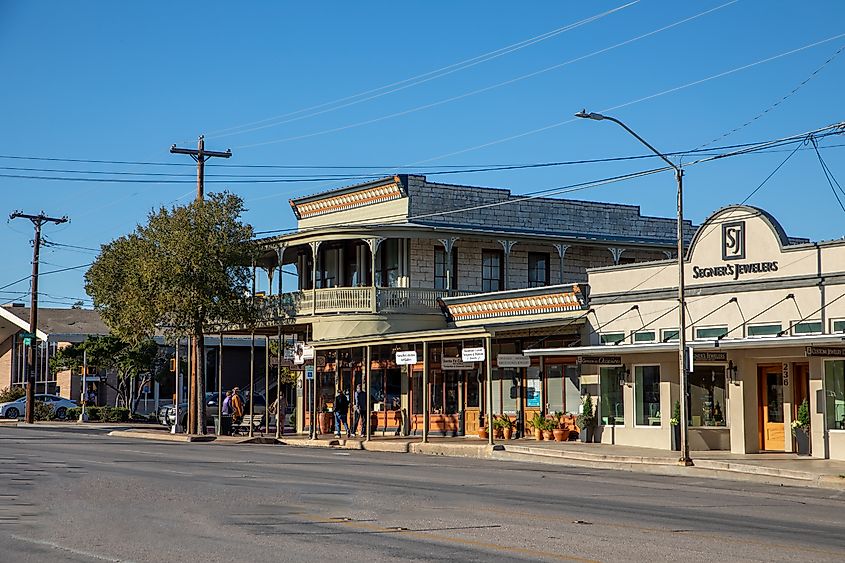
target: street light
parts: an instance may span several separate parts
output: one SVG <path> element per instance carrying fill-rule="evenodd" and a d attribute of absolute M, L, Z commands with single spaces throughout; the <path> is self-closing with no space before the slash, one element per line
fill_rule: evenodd
<path fill-rule="evenodd" d="M 668 164 L 675 172 L 675 176 L 677 183 L 677 252 L 678 274 L 679 327 L 678 332 L 678 348 L 680 383 L 682 398 L 680 402 L 681 448 L 681 457 L 678 464 L 685 465 L 693 465 L 689 453 L 687 414 L 687 386 L 688 382 L 686 357 L 685 318 L 685 301 L 683 235 L 683 170 L 621 121 L 613 117 L 583 110 L 574 116 L 597 121 L 608 120 L 619 125 Z"/>

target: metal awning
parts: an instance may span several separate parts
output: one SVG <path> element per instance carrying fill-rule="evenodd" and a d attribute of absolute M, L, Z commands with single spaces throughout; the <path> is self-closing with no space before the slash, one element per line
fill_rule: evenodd
<path fill-rule="evenodd" d="M 829 334 L 827 335 L 816 335 L 756 337 L 717 340 L 713 339 L 688 341 L 687 346 L 696 350 L 705 350 L 750 349 L 840 344 L 845 346 L 845 334 Z M 527 349 L 523 353 L 527 356 L 582 356 L 636 354 L 663 352 L 673 352 L 678 350 L 677 340 L 672 342 L 628 344 L 609 344 L 575 347 Z"/>

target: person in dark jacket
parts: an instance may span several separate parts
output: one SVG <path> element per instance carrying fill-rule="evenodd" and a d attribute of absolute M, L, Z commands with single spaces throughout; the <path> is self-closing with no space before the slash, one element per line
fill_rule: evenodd
<path fill-rule="evenodd" d="M 341 437 L 341 424 L 346 427 L 346 436 L 350 437 L 350 429 L 347 421 L 349 402 L 348 398 L 340 389 L 334 399 L 335 437 Z"/>
<path fill-rule="evenodd" d="M 354 396 L 354 406 L 353 433 L 353 437 L 357 436 L 359 421 L 361 422 L 361 435 L 366 437 L 367 429 L 366 431 L 367 418 L 365 414 L 367 407 L 366 393 L 362 389 L 362 385 L 358 383 Z"/>

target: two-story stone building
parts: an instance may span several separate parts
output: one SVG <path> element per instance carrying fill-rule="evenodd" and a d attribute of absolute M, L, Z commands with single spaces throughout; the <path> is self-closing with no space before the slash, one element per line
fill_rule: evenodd
<path fill-rule="evenodd" d="M 272 294 L 260 300 L 265 319 L 257 333 L 270 338 L 292 334 L 316 347 L 316 396 L 309 380 L 300 377 L 297 396 L 298 431 L 311 425 L 311 410 L 329 405 L 337 388 L 351 390 L 360 382 L 370 389 L 376 433 L 420 433 L 427 417 L 430 432 L 452 435 L 476 432 L 483 411 L 509 413 L 521 423 L 534 409 L 564 410 L 578 401 L 577 380 L 559 364 L 534 361 L 525 369 L 497 359 L 537 345 L 559 346 L 578 340 L 587 300 L 587 268 L 667 259 L 677 246 L 675 220 L 643 216 L 636 206 L 513 195 L 508 190 L 435 183 L 420 175 L 399 175 L 291 200 L 291 207 L 297 219 L 296 232 L 260 240 L 265 252 L 260 265 L 268 275 Z M 296 291 L 282 292 L 280 268 L 296 270 Z M 462 349 L 484 348 L 484 361 L 464 361 Z M 415 362 L 397 365 L 398 351 L 416 351 Z M 485 374 L 491 375 L 494 384 L 485 387 Z M 692 237 L 693 227 L 687 223 L 686 237 Z"/>

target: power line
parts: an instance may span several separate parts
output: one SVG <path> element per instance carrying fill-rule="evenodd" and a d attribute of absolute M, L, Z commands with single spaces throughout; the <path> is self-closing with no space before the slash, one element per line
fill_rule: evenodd
<path fill-rule="evenodd" d="M 461 94 L 425 104 L 401 111 L 354 123 L 309 133 L 273 140 L 254 143 L 235 147 L 240 149 L 304 139 L 354 128 L 414 113 L 449 103 L 543 74 L 629 44 L 698 18 L 737 2 L 739 0 L 732 0 L 721 5 L 680 20 L 668 25 L 613 45 L 551 66 Z"/>
<path fill-rule="evenodd" d="M 829 172 L 829 170 L 821 155 L 817 147 L 817 142 L 815 138 L 811 136 L 809 139 L 812 144 L 826 179 L 842 211 L 845 212 L 845 205 L 836 190 L 833 183 L 836 179 L 831 180 L 832 176 Z M 836 181 L 836 185 L 839 186 L 841 192 L 841 187 Z"/>
<path fill-rule="evenodd" d="M 208 133 L 209 139 L 245 133 L 311 117 L 344 108 L 374 99 L 434 80 L 494 59 L 572 30 L 597 20 L 638 3 L 640 0 L 634 0 L 618 7 L 564 26 L 534 37 L 444 67 L 376 88 L 292 112 L 261 120 Z"/>

